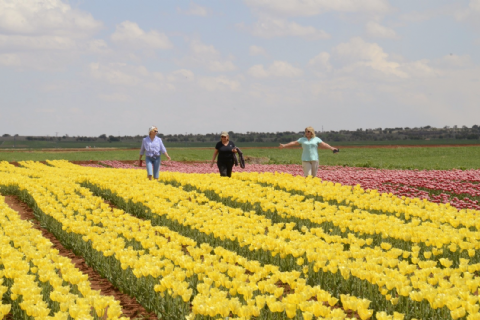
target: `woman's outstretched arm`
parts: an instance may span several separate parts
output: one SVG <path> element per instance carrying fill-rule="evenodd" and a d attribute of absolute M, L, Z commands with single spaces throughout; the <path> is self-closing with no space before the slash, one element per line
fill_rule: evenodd
<path fill-rule="evenodd" d="M 337 150 L 339 149 L 332 147 L 328 144 L 324 142 L 321 142 L 318 146 L 319 148 L 333 150 L 331 151 Z"/>
<path fill-rule="evenodd" d="M 287 147 L 300 145 L 301 144 L 297 141 L 294 141 L 290 142 L 286 144 L 280 144 L 279 148 L 281 149 Z"/>

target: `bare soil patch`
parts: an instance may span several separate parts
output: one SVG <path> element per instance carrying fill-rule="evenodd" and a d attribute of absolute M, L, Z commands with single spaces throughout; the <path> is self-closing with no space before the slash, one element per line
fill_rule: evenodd
<path fill-rule="evenodd" d="M 91 284 L 92 289 L 97 290 L 101 290 L 102 295 L 107 295 L 114 296 L 116 300 L 120 301 L 123 311 L 124 316 L 130 317 L 132 320 L 136 317 L 140 319 L 158 319 L 156 315 L 152 312 L 149 312 L 133 298 L 117 289 L 106 279 L 101 276 L 92 268 L 86 264 L 82 256 L 76 256 L 72 251 L 64 248 L 62 244 L 58 241 L 54 235 L 47 230 L 41 227 L 39 222 L 35 217 L 31 208 L 15 196 L 5 196 L 5 201 L 13 210 L 17 211 L 23 220 L 27 220 L 33 223 L 33 228 L 40 230 L 43 236 L 51 241 L 55 249 L 59 250 L 59 254 L 70 259 L 81 272 L 88 275 L 88 278 Z"/>

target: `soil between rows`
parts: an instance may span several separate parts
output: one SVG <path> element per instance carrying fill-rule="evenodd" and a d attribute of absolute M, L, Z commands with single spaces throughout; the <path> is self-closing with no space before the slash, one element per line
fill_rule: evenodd
<path fill-rule="evenodd" d="M 80 256 L 76 256 L 72 251 L 65 248 L 63 246 L 52 233 L 41 227 L 39 222 L 35 217 L 31 208 L 20 200 L 17 196 L 11 196 L 7 195 L 5 198 L 5 202 L 14 210 L 19 213 L 20 217 L 24 220 L 32 222 L 34 228 L 41 231 L 43 236 L 51 241 L 55 249 L 59 250 L 59 254 L 65 257 L 68 257 L 83 274 L 87 274 L 93 290 L 100 290 L 103 295 L 112 296 L 119 301 L 123 311 L 123 315 L 132 319 L 158 319 L 156 315 L 152 312 L 149 312 L 133 298 L 117 289 L 106 279 L 101 276 L 92 268 L 86 264 L 84 258 Z"/>

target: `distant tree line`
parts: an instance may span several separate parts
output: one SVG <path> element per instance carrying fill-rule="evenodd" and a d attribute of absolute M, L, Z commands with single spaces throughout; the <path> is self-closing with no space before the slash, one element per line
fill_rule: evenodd
<path fill-rule="evenodd" d="M 439 139 L 480 140 L 480 126 L 474 125 L 470 128 L 463 126 L 460 128 L 456 126 L 451 127 L 435 128 L 428 126 L 417 128 L 411 128 L 407 127 L 403 128 L 394 128 L 358 129 L 354 131 L 347 130 L 333 131 L 317 131 L 316 135 L 327 141 L 332 141 L 336 142 L 343 141 L 377 141 L 400 140 L 424 140 Z M 257 132 L 237 133 L 230 131 L 229 133 L 230 139 L 238 143 L 247 142 L 272 142 L 285 143 L 295 140 L 304 135 L 304 131 L 294 132 L 290 131 L 280 132 Z M 214 142 L 219 140 L 219 133 L 199 134 L 164 134 L 160 133 L 157 135 L 166 141 L 173 142 Z"/>
<path fill-rule="evenodd" d="M 38 137 L 32 136 L 28 136 L 27 135 L 26 140 L 33 141 L 53 141 L 56 139 L 53 137 L 44 137 L 40 136 Z"/>
<path fill-rule="evenodd" d="M 320 134 L 328 141 L 376 141 L 399 140 L 420 140 L 443 139 L 474 140 L 480 139 L 480 128 L 478 125 L 474 125 L 470 128 L 463 126 L 460 128 L 456 126 L 451 127 L 447 126 L 440 128 L 435 128 L 428 126 L 417 128 L 411 128 L 407 127 L 403 128 L 394 128 L 358 129 L 355 131 L 342 130 L 337 132 L 335 131 L 329 131 Z"/>
<path fill-rule="evenodd" d="M 429 126 L 414 128 L 405 127 L 364 129 L 360 128 L 353 131 L 347 130 L 316 132 L 317 135 L 326 141 L 336 142 L 345 141 L 378 141 L 401 140 L 420 140 L 443 139 L 476 140 L 480 140 L 480 126 L 474 124 L 471 128 L 464 126 L 460 127 L 456 126 L 450 127 L 436 128 Z M 304 131 L 292 132 L 294 131 L 274 132 L 255 132 L 237 133 L 229 130 L 230 139 L 239 143 L 256 142 L 285 143 L 295 140 L 304 135 Z M 47 141 L 63 140 L 64 141 L 85 141 L 89 142 L 100 141 L 108 142 L 131 141 L 140 141 L 146 136 L 142 135 L 130 136 L 117 136 L 102 134 L 97 137 L 92 137 L 82 136 L 72 137 L 65 135 L 61 137 L 29 136 L 25 137 L 26 140 Z M 158 136 L 162 138 L 165 142 L 186 143 L 205 142 L 214 142 L 219 141 L 219 133 L 195 134 L 169 134 L 159 133 Z M 13 137 L 7 133 L 2 136 L 7 139 Z"/>

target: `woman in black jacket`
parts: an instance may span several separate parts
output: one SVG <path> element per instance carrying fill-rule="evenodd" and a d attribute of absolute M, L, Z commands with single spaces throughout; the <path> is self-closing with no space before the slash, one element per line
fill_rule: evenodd
<path fill-rule="evenodd" d="M 233 165 L 234 165 L 234 154 L 237 153 L 237 149 L 235 145 L 229 138 L 228 132 L 224 131 L 221 134 L 221 140 L 216 144 L 215 149 L 211 163 L 212 168 L 218 154 L 217 164 L 221 176 L 231 177 Z"/>

